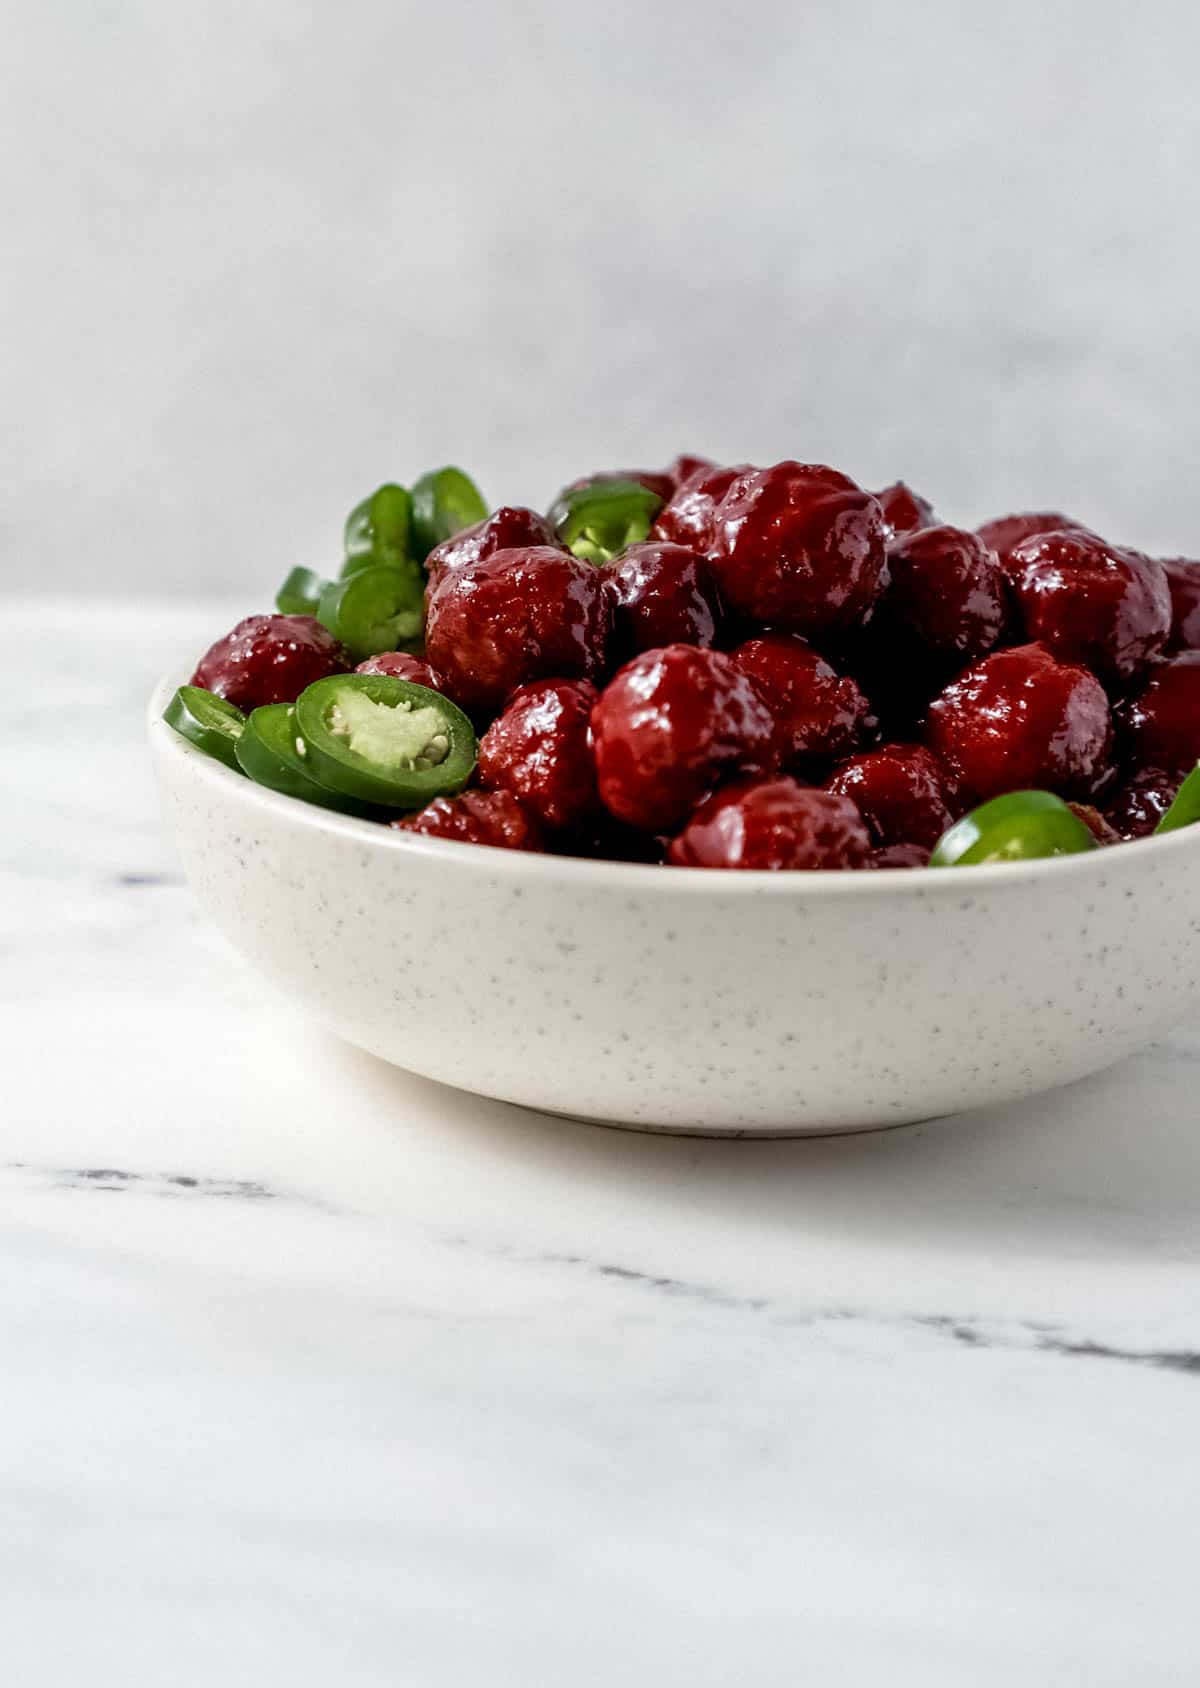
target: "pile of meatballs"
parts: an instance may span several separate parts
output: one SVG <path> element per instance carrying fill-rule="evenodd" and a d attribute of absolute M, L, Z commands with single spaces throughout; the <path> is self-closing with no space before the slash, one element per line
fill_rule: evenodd
<path fill-rule="evenodd" d="M 491 846 L 707 868 L 793 870 L 921 867 L 944 830 L 978 803 L 1013 790 L 1046 789 L 1069 801 L 1103 844 L 1150 833 L 1200 754 L 1200 561 L 1154 559 L 1110 541 L 1059 511 L 1006 516 L 971 531 L 940 523 L 931 505 L 901 482 L 872 493 L 832 468 L 786 460 L 766 469 L 684 457 L 662 473 L 624 472 L 662 501 L 649 535 L 601 565 L 572 554 L 549 519 L 533 509 L 505 505 L 428 554 L 424 651 L 380 652 L 359 666 L 433 688 L 466 710 L 480 734 L 478 763 L 468 788 L 391 822 L 408 831 Z M 308 616 L 255 616 L 205 657 L 194 680 L 244 707 L 293 700 L 310 681 L 352 666 L 334 638 Z"/>

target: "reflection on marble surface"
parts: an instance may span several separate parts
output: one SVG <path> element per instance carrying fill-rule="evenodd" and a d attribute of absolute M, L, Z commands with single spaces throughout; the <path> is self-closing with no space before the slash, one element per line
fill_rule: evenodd
<path fill-rule="evenodd" d="M 875 1136 L 791 1142 L 705 1142 L 605 1132 L 478 1100 L 399 1073 L 301 1023 L 240 964 L 195 912 L 156 820 L 139 714 L 155 673 L 231 617 L 223 607 L 125 616 L 58 610 L 52 685 L 39 668 L 48 611 L 5 611 L 6 796 L 0 929 L 3 1092 L 0 1168 L 0 1659 L 19 1685 L 381 1684 L 852 1683 L 1120 1685 L 1190 1681 L 1199 1486 L 1193 1442 L 1200 1397 L 1200 1028 L 1190 1024 L 1141 1058 L 1044 1100 Z"/>

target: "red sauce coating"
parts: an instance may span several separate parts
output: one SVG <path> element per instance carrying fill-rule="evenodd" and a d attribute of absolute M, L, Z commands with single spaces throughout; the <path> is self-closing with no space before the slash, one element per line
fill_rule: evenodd
<path fill-rule="evenodd" d="M 501 506 L 484 520 L 455 534 L 433 549 L 426 560 L 426 569 L 432 583 L 444 572 L 478 562 L 495 555 L 498 551 L 532 547 L 550 547 L 561 549 L 556 534 L 545 516 L 527 507 Z"/>
<path fill-rule="evenodd" d="M 618 673 L 601 695 L 592 717 L 600 800 L 616 819 L 657 834 L 677 828 L 712 786 L 735 772 L 772 766 L 776 752 L 774 720 L 754 685 L 727 654 L 677 643 L 636 657 Z"/>
<path fill-rule="evenodd" d="M 621 657 L 677 642 L 708 646 L 714 643 L 720 614 L 718 595 L 705 561 L 693 551 L 672 543 L 652 541 L 631 546 L 605 570 L 605 577 L 611 584 L 617 604 L 615 646 Z"/>
<path fill-rule="evenodd" d="M 668 860 L 672 865 L 721 869 L 785 871 L 862 868 L 870 862 L 870 840 L 854 803 L 829 793 L 802 786 L 793 778 L 781 776 L 739 782 L 719 790 L 702 803 L 668 849 Z"/>
<path fill-rule="evenodd" d="M 379 653 L 368 658 L 357 666 L 356 673 L 375 674 L 392 676 L 414 684 L 422 685 L 439 692 L 443 690 L 443 684 L 426 661 L 414 654 L 398 651 Z"/>
<path fill-rule="evenodd" d="M 479 746 L 478 773 L 483 786 L 512 793 L 551 830 L 578 825 L 598 809 L 595 764 L 591 741 L 590 716 L 599 693 L 588 681 L 547 680 L 532 683 L 518 689 L 485 734 Z"/>
<path fill-rule="evenodd" d="M 978 801 L 1013 790 L 1043 788 L 1070 794 L 1089 792 L 1092 781 L 1103 772 L 1112 733 L 1107 698 L 1099 681 L 1082 666 L 1060 663 L 1043 645 L 1031 644 L 994 652 L 950 683 L 929 708 L 926 743 L 940 756 L 968 794 Z"/>
<path fill-rule="evenodd" d="M 869 828 L 874 842 L 879 845 L 914 844 L 930 849 L 957 817 L 953 778 L 928 748 L 913 744 L 891 744 L 855 757 L 843 764 L 827 784 L 826 789 L 854 801 Z"/>
<path fill-rule="evenodd" d="M 498 551 L 488 558 L 443 572 L 430 589 L 427 609 L 426 656 L 433 669 L 444 677 L 452 695 L 464 708 L 497 709 L 518 686 L 542 677 L 598 678 L 603 671 L 612 630 L 613 603 L 600 571 L 562 551 L 545 546 Z"/>
<path fill-rule="evenodd" d="M 1094 534 L 1077 529 L 1031 537 L 1012 548 L 1008 564 L 1012 586 L 1028 637 L 1043 644 L 1062 660 L 1085 664 L 1110 685 L 1120 685 L 1141 674 L 1165 646 L 1171 629 L 1172 607 L 1169 584 L 1161 564 L 1145 556 L 1110 546 Z"/>
<path fill-rule="evenodd" d="M 1177 774 L 1187 773 L 1200 759 L 1200 651 L 1185 651 L 1156 665 L 1142 690 L 1118 707 L 1117 717 L 1120 745 L 1126 761 L 1135 771 L 1158 769 Z"/>
<path fill-rule="evenodd" d="M 880 503 L 886 524 L 892 536 L 898 537 L 938 524 L 933 505 L 900 480 L 873 494 Z"/>
<path fill-rule="evenodd" d="M 393 827 L 427 836 L 514 850 L 541 851 L 544 841 L 536 818 L 508 791 L 467 790 L 454 797 L 439 797 L 415 814 L 390 823 Z"/>
<path fill-rule="evenodd" d="M 975 531 L 978 537 L 996 553 L 1002 567 L 1007 569 L 1011 553 L 1016 546 L 1033 536 L 1056 531 L 1090 531 L 1073 518 L 1059 511 L 1020 512 L 982 523 Z"/>
<path fill-rule="evenodd" d="M 1200 649 L 1200 561 L 1180 557 L 1160 560 L 1167 577 L 1172 603 L 1172 623 L 1169 646 L 1174 650 L 1187 650 Z"/>
<path fill-rule="evenodd" d="M 768 633 L 744 642 L 732 652 L 734 661 L 752 679 L 775 719 L 782 762 L 792 763 L 814 757 L 835 758 L 850 752 L 861 734 L 869 712 L 867 701 L 853 679 L 841 676 L 808 642 L 796 635 Z"/>
<path fill-rule="evenodd" d="M 207 651 L 195 670 L 191 683 L 219 695 L 246 713 L 261 705 L 293 702 L 306 687 L 318 679 L 350 670 L 351 663 L 343 647 L 314 617 L 303 615 L 264 614 L 246 617 Z"/>
<path fill-rule="evenodd" d="M 995 553 L 976 535 L 946 525 L 916 531 L 894 542 L 887 558 L 890 580 L 880 606 L 891 630 L 901 633 L 932 655 L 966 663 L 988 653 L 999 641 L 1009 616 L 1009 598 L 1006 580 Z"/>
<path fill-rule="evenodd" d="M 680 483 L 666 506 L 659 514 L 653 529 L 654 537 L 707 553 L 712 548 L 717 507 L 734 481 L 750 470 L 750 465 L 702 466 Z"/>
<path fill-rule="evenodd" d="M 863 618 L 875 601 L 884 581 L 886 529 L 880 504 L 848 477 L 827 467 L 788 461 L 744 474 L 732 483 L 715 514 L 711 558 L 723 600 L 740 615 L 792 632 L 815 634 L 846 627 Z"/>

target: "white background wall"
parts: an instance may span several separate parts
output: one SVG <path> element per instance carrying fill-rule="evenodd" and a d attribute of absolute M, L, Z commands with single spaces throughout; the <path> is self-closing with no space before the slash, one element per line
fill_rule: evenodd
<path fill-rule="evenodd" d="M 258 605 L 287 565 L 331 556 L 344 510 L 370 484 L 452 458 L 475 472 L 491 499 L 544 501 L 564 478 L 593 466 L 661 461 L 683 447 L 766 461 L 785 454 L 831 461 L 873 484 L 903 473 L 958 520 L 1051 501 L 1149 548 L 1200 550 L 1200 320 L 1200 8 L 1191 0 L 792 0 L 640 0 L 507 0 L 503 6 L 345 1 L 7 0 L 0 57 L 0 555 L 6 584 L 144 594 L 237 590 Z"/>

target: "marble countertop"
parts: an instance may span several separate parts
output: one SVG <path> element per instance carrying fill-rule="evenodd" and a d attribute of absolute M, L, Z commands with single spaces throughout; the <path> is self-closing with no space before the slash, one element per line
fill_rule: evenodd
<path fill-rule="evenodd" d="M 194 907 L 157 816 L 140 715 L 154 677 L 233 619 L 232 606 L 124 610 L 45 603 L 4 609 L 4 814 L 0 919 L 0 1658 L 13 1688 L 454 1685 L 720 1684 L 1163 1685 L 1196 1680 L 1195 1567 L 1200 1541 L 1200 1021 L 1110 1073 L 1037 1101 L 875 1136 L 779 1143 L 685 1141 L 597 1130 L 470 1098 L 388 1068 L 304 1024 L 239 962 Z"/>

